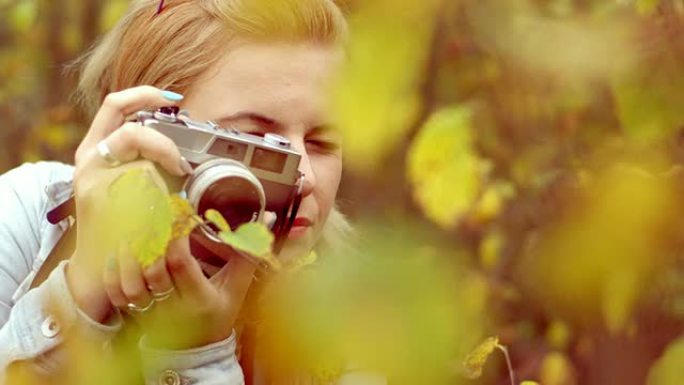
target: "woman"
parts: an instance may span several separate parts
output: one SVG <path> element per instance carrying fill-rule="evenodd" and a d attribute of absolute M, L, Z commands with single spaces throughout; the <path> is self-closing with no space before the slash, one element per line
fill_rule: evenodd
<path fill-rule="evenodd" d="M 190 253 L 187 238 L 172 242 L 163 258 L 144 270 L 125 251 L 107 257 L 93 240 L 98 232 L 97 202 L 93 196 L 94 180 L 118 164 L 144 158 L 157 163 L 170 173 L 181 177 L 192 171 L 172 141 L 153 130 L 124 120 L 137 110 L 176 105 L 189 111 L 194 120 L 210 120 L 258 135 L 273 131 L 289 139 L 302 157 L 300 169 L 305 175 L 303 199 L 295 226 L 280 257 L 289 258 L 321 244 L 323 232 L 344 227 L 344 221 L 333 207 L 341 173 L 340 138 L 327 125 L 324 102 L 325 84 L 342 58 L 341 44 L 347 29 L 339 9 L 329 0 L 174 0 L 168 1 L 134 0 L 128 12 L 85 60 L 78 91 L 85 105 L 95 114 L 92 123 L 75 156 L 75 167 L 54 163 L 27 164 L 0 177 L 0 200 L 4 214 L 0 223 L 0 371 L 20 362 L 45 375 L 60 367 L 63 335 L 74 329 L 90 341 L 107 342 L 123 327 L 119 309 L 129 311 L 145 325 L 145 319 L 164 319 L 158 314 L 174 314 L 173 323 L 180 330 L 193 329 L 193 333 L 177 339 L 144 328 L 140 348 L 146 383 L 243 383 L 243 373 L 236 360 L 235 324 L 254 274 L 254 267 L 243 259 L 234 258 L 209 280 Z M 78 234 L 74 254 L 55 268 L 46 280 L 33 289 L 37 272 L 70 223 L 67 219 L 54 226 L 46 222 L 46 213 L 69 197 L 73 190 L 76 200 Z"/>

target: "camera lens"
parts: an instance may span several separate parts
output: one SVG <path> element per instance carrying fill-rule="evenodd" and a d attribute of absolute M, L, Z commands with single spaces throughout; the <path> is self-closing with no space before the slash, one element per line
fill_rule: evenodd
<path fill-rule="evenodd" d="M 233 230 L 242 224 L 260 219 L 265 209 L 265 196 L 263 188 L 257 177 L 242 164 L 234 160 L 222 158 L 213 160 L 203 163 L 195 169 L 193 175 L 186 183 L 184 189 L 188 195 L 188 199 L 193 207 L 197 210 L 198 214 L 203 215 L 208 209 L 214 209 L 221 213 Z M 206 235 L 213 239 L 210 233 Z"/>
<path fill-rule="evenodd" d="M 253 184 L 249 181 L 240 177 L 226 177 L 216 181 L 207 188 L 200 200 L 198 206 L 198 212 L 203 213 L 210 209 L 214 209 L 220 212 L 229 224 L 234 231 L 241 224 L 253 221 L 257 219 L 261 210 L 259 195 L 258 191 Z"/>

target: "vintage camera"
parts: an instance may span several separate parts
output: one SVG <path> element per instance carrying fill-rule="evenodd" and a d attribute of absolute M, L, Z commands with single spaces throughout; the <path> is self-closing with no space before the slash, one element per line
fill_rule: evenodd
<path fill-rule="evenodd" d="M 186 192 L 189 201 L 198 214 L 202 215 L 210 208 L 220 212 L 233 229 L 244 223 L 260 220 L 265 210 L 275 212 L 278 216 L 272 228 L 275 237 L 274 252 L 280 252 L 294 221 L 302 198 L 301 193 L 304 175 L 298 170 L 301 155 L 292 149 L 290 142 L 285 138 L 275 134 L 267 133 L 263 137 L 240 132 L 229 127 L 223 128 L 210 121 L 204 123 L 193 121 L 187 113 L 175 107 L 167 107 L 154 111 L 140 111 L 137 115 L 138 121 L 145 126 L 155 129 L 171 139 L 194 168 L 194 172 L 189 177 L 170 183 L 171 190 Z M 212 233 L 204 228 L 199 228 L 205 239 L 191 244 L 195 255 L 204 255 L 205 259 L 211 259 L 211 255 L 217 253 L 211 242 L 221 243 Z"/>

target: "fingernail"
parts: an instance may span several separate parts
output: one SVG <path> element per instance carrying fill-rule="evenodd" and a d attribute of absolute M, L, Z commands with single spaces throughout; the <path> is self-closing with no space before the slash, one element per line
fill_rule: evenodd
<path fill-rule="evenodd" d="M 163 97 L 168 100 L 173 102 L 177 102 L 183 100 L 184 96 L 180 94 L 170 91 L 165 90 L 161 91 L 162 98 Z"/>
<path fill-rule="evenodd" d="M 268 229 L 272 229 L 276 222 L 277 218 L 277 214 L 273 212 L 267 211 L 265 212 L 264 213 L 263 220 Z"/>
<path fill-rule="evenodd" d="M 178 195 L 181 199 L 187 200 L 187 192 L 184 190 L 183 190 L 179 192 Z"/>
<path fill-rule="evenodd" d="M 193 171 L 193 169 L 191 165 L 187 160 L 187 159 L 181 156 L 180 161 L 180 167 L 183 172 L 187 175 L 187 174 L 191 174 Z"/>

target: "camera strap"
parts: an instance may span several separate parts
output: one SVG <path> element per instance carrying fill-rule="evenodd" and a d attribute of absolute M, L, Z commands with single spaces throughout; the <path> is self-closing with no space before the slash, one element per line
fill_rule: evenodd
<path fill-rule="evenodd" d="M 76 226 L 72 224 L 61 237 L 37 272 L 31 283 L 30 288 L 35 288 L 44 282 L 61 261 L 65 260 L 71 257 L 75 249 L 76 241 Z"/>

